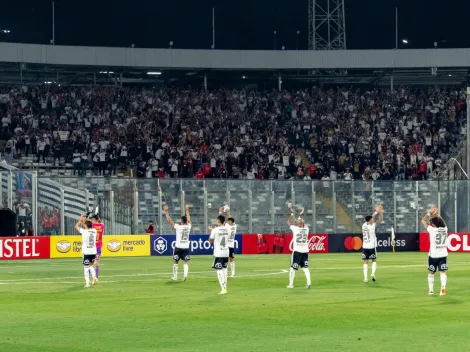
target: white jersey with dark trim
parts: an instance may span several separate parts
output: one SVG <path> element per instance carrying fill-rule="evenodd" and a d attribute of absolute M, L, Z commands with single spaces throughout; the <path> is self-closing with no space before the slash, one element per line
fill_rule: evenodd
<path fill-rule="evenodd" d="M 309 251 L 308 244 L 308 237 L 309 229 L 307 226 L 301 227 L 299 227 L 295 225 L 291 225 L 290 228 L 293 233 L 293 252 L 306 253 L 310 252 Z"/>
<path fill-rule="evenodd" d="M 227 224 L 224 225 L 227 227 L 229 235 L 228 240 L 228 247 L 230 248 L 234 248 L 235 242 L 235 237 L 237 229 L 237 225 L 235 224 L 231 225 Z"/>
<path fill-rule="evenodd" d="M 228 242 L 229 234 L 228 230 L 226 226 L 220 226 L 212 229 L 210 237 L 213 241 L 214 251 L 214 257 L 221 258 L 229 258 L 229 251 Z"/>
<path fill-rule="evenodd" d="M 85 229 L 81 228 L 79 231 L 82 236 L 82 254 L 87 255 L 96 255 L 97 253 L 96 241 L 97 233 L 96 229 L 93 228 L 89 229 Z"/>
<path fill-rule="evenodd" d="M 366 221 L 362 226 L 363 240 L 363 248 L 366 249 L 375 249 L 376 247 L 377 242 L 376 233 L 376 223 L 370 224 L 369 225 Z"/>
<path fill-rule="evenodd" d="M 428 226 L 427 230 L 429 234 L 430 246 L 429 256 L 432 258 L 442 258 L 448 256 L 447 244 L 448 228 L 444 227 L 437 228 L 432 226 Z"/>
<path fill-rule="evenodd" d="M 185 249 L 189 249 L 189 237 L 191 228 L 191 224 L 186 224 L 180 225 L 182 224 L 176 224 L 175 223 L 174 228 L 176 231 L 176 240 L 175 247 L 178 248 Z"/>

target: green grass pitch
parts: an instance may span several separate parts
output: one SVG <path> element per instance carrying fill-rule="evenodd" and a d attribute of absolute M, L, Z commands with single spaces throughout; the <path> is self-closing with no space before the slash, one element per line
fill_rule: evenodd
<path fill-rule="evenodd" d="M 439 278 L 436 274 L 435 296 L 427 296 L 427 253 L 388 253 L 379 255 L 376 283 L 363 284 L 361 254 L 345 254 L 311 255 L 312 289 L 306 290 L 304 272 L 298 271 L 294 290 L 287 289 L 289 263 L 290 255 L 237 256 L 237 277 L 228 281 L 228 296 L 218 296 L 220 289 L 215 272 L 211 269 L 212 257 L 195 255 L 190 263 L 190 279 L 186 282 L 169 280 L 172 264 L 171 257 L 125 258 L 102 258 L 99 286 L 84 289 L 82 264 L 79 259 L 0 262 L 0 352 L 56 352 L 185 351 L 189 352 L 210 351 L 362 351 L 467 351 L 470 347 L 470 257 L 466 254 L 450 254 L 446 297 L 439 297 Z"/>

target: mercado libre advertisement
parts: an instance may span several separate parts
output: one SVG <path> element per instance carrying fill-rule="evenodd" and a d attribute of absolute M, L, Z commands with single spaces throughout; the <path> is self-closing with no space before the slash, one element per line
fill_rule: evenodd
<path fill-rule="evenodd" d="M 103 236 L 102 257 L 122 257 L 145 256 L 150 256 L 150 235 L 117 235 L 115 236 L 108 235 Z M 81 236 L 51 236 L 50 248 L 51 258 L 67 258 L 82 257 L 82 247 Z"/>
<path fill-rule="evenodd" d="M 292 242 L 293 234 L 243 234 L 242 250 L 242 254 L 291 254 L 293 250 L 293 244 Z M 328 246 L 329 234 L 308 234 L 308 241 L 309 253 L 328 253 Z"/>
<path fill-rule="evenodd" d="M 82 256 L 82 240 L 81 236 L 50 236 L 50 258 L 76 258 Z"/>
<path fill-rule="evenodd" d="M 116 236 L 108 235 L 103 237 L 102 257 L 122 257 L 145 256 L 150 256 L 150 235 L 120 235 Z"/>

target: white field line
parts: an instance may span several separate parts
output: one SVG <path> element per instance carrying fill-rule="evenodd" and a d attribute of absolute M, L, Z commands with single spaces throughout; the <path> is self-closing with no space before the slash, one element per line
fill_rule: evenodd
<path fill-rule="evenodd" d="M 81 261 L 81 258 L 77 257 L 78 258 L 60 258 L 46 259 L 28 260 L 30 261 L 22 260 L 17 260 L 12 262 L 6 261 L 0 261 L 0 270 L 4 269 L 21 268 L 29 268 L 34 267 L 40 264 L 41 267 L 48 266 L 65 266 L 63 265 Z M 351 256 L 343 257 L 342 255 L 335 258 L 322 258 L 322 255 L 316 255 L 314 260 L 316 263 L 321 262 L 333 262 L 344 263 L 351 260 Z M 103 258 L 103 262 L 99 264 L 102 266 L 107 264 L 105 262 L 122 261 L 126 261 L 134 259 L 145 260 L 151 260 L 157 258 L 165 258 L 163 257 L 139 257 L 117 258 L 110 257 L 112 258 Z M 267 257 L 253 255 L 253 256 L 248 255 L 242 258 L 245 260 L 253 260 L 272 259 L 272 256 Z M 391 258 L 384 258 L 383 261 L 378 259 L 378 263 L 383 262 L 396 262 L 396 259 L 392 260 Z M 413 260 L 409 263 L 423 263 L 423 260 L 419 261 L 417 260 Z M 108 269 L 112 271 L 116 269 Z M 281 255 L 275 255 L 280 257 Z M 468 264 L 470 265 L 470 260 Z"/>
<path fill-rule="evenodd" d="M 135 281 L 168 281 L 168 278 L 157 278 L 163 275 L 170 277 L 172 273 L 166 272 L 156 272 L 154 273 L 120 274 L 121 275 L 105 275 L 105 281 L 99 281 L 102 283 L 115 283 Z M 0 285 L 11 285 L 34 284 L 74 284 L 79 283 L 72 281 L 50 281 L 53 280 L 60 280 L 81 279 L 81 277 L 75 276 L 70 276 L 66 277 L 47 278 L 45 282 L 43 278 L 13 279 L 0 280 Z M 284 274 L 289 271 L 285 269 L 273 269 L 269 270 L 254 270 L 255 274 L 249 274 L 237 276 L 236 278 L 271 276 Z M 418 267 L 424 268 L 428 265 L 421 264 L 419 265 L 378 265 L 378 269 L 400 269 Z M 341 267 L 319 268 L 316 270 L 360 270 L 362 267 L 351 266 L 346 267 Z M 135 277 L 154 277 L 149 280 L 116 280 L 106 281 L 106 278 L 132 278 Z M 207 279 L 214 278 L 211 276 L 200 276 L 192 277 L 191 275 L 191 280 L 198 279 Z M 203 274 L 212 273 L 215 271 L 198 271 L 196 272 L 190 272 L 190 275 L 197 274 Z M 455 263 L 451 266 L 469 266 L 469 263 Z M 276 270 L 275 273 L 271 271 Z"/>
<path fill-rule="evenodd" d="M 0 285 L 21 285 L 36 284 L 34 285 L 43 284 L 71 284 L 75 285 L 78 284 L 83 283 L 83 278 L 77 277 L 69 277 L 69 279 L 75 279 L 78 281 L 43 281 L 40 279 L 23 279 L 29 281 L 12 280 L 0 281 Z M 170 281 L 169 278 L 153 278 L 145 280 L 141 279 L 133 280 L 135 279 L 127 280 L 100 280 L 100 284 L 103 283 L 117 283 L 140 282 L 165 281 Z M 257 274 L 252 274 L 236 276 L 235 279 L 240 278 L 253 277 L 268 276 L 272 276 L 276 275 L 283 274 L 283 272 L 275 272 L 271 273 Z M 216 279 L 216 275 L 212 276 L 203 276 L 191 277 L 190 281 L 194 280 L 207 279 Z M 128 277 L 151 276 L 144 274 L 136 274 L 132 275 L 118 275 L 118 277 Z M 215 272 L 213 271 L 207 271 L 203 272 L 197 272 L 200 273 L 204 273 Z M 172 273 L 164 273 L 170 277 Z M 112 275 L 106 277 L 117 277 Z M 63 279 L 61 278 L 53 278 L 56 279 Z M 157 274 L 163 274 L 162 272 Z"/>

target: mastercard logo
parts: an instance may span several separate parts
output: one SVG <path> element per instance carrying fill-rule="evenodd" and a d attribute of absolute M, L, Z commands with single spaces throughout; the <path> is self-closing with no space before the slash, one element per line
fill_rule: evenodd
<path fill-rule="evenodd" d="M 362 245 L 362 240 L 360 237 L 356 236 L 349 236 L 345 239 L 344 244 L 345 248 L 348 250 L 357 250 L 361 249 Z"/>
<path fill-rule="evenodd" d="M 121 242 L 113 239 L 114 240 L 109 241 L 107 245 L 107 249 L 111 252 L 118 252 L 121 248 Z"/>
<path fill-rule="evenodd" d="M 71 246 L 70 242 L 63 240 L 61 241 L 60 241 L 56 244 L 56 248 L 59 253 L 67 253 L 70 251 L 71 247 Z"/>

